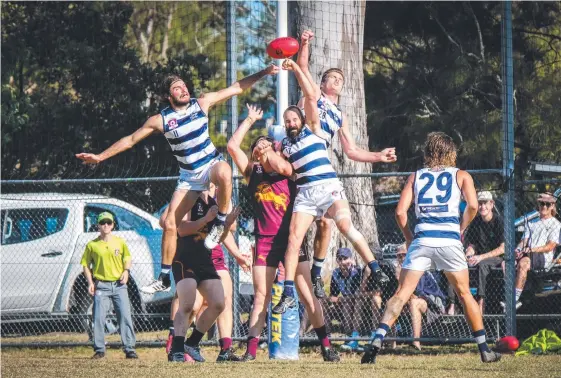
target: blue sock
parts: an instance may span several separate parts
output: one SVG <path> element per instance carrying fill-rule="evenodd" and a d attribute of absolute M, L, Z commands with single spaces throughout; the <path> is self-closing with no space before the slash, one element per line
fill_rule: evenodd
<path fill-rule="evenodd" d="M 313 259 L 313 264 L 311 270 L 311 275 L 312 277 L 316 277 L 321 276 L 321 270 L 324 263 L 325 259 L 319 259 L 315 257 Z"/>
<path fill-rule="evenodd" d="M 289 297 L 294 297 L 294 281 L 286 280 L 284 283 L 284 294 Z"/>
<path fill-rule="evenodd" d="M 480 353 L 485 352 L 490 352 L 490 350 L 487 343 L 486 342 L 486 333 L 484 329 L 480 329 L 482 330 L 474 331 L 473 333 L 473 337 L 474 337 L 479 349 Z"/>
<path fill-rule="evenodd" d="M 379 341 L 383 341 L 387 333 L 390 329 L 390 328 L 387 324 L 383 323 L 380 323 L 374 337 L 374 340 L 379 339 L 381 340 Z"/>
<path fill-rule="evenodd" d="M 380 267 L 376 260 L 372 260 L 367 264 L 372 273 L 373 272 L 380 270 Z"/>

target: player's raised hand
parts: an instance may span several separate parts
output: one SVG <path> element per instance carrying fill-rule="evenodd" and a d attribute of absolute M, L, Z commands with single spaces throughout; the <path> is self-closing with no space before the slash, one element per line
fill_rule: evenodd
<path fill-rule="evenodd" d="M 297 66 L 296 61 L 295 63 L 292 59 L 288 59 L 288 58 L 284 60 L 282 64 L 282 69 L 292 71 L 294 71 Z"/>
<path fill-rule="evenodd" d="M 267 75 L 277 75 L 280 70 L 280 68 L 274 64 L 272 64 L 268 66 L 265 71 Z"/>
<path fill-rule="evenodd" d="M 263 118 L 263 110 L 258 107 L 259 106 L 246 104 L 246 106 L 248 110 L 248 117 L 252 118 L 253 120 L 254 122 Z"/>
<path fill-rule="evenodd" d="M 232 212 L 227 215 L 225 222 L 225 230 L 229 230 L 232 226 L 241 212 L 241 208 L 239 206 L 235 206 L 232 210 Z"/>
<path fill-rule="evenodd" d="M 98 154 L 84 153 L 80 153 L 75 155 L 76 157 L 84 162 L 84 164 L 97 164 L 101 162 L 102 161 Z"/>
<path fill-rule="evenodd" d="M 311 30 L 307 29 L 306 31 L 305 29 L 301 36 L 301 44 L 306 44 L 314 38 L 314 34 Z"/>
<path fill-rule="evenodd" d="M 397 161 L 397 155 L 396 157 L 395 147 L 390 147 L 392 148 L 387 148 L 381 151 L 381 161 L 384 162 L 389 163 Z"/>
<path fill-rule="evenodd" d="M 209 209 L 205 215 L 205 219 L 207 223 L 211 222 L 217 216 L 218 212 L 218 206 L 214 205 Z"/>

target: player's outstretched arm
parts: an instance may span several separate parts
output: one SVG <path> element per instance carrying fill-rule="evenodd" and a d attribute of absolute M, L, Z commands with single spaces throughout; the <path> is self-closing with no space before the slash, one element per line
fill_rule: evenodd
<path fill-rule="evenodd" d="M 241 144 L 245 136 L 251 127 L 255 122 L 263 117 L 263 111 L 256 106 L 246 104 L 248 111 L 248 115 L 238 127 L 227 144 L 227 149 L 238 169 L 248 182 L 253 166 L 253 164 L 241 148 Z"/>
<path fill-rule="evenodd" d="M 302 70 L 305 76 L 314 88 L 316 97 L 316 101 L 320 98 L 321 94 L 321 90 L 319 86 L 315 82 L 309 70 L 309 57 L 310 53 L 309 50 L 310 42 L 314 37 L 314 33 L 310 30 L 305 30 L 301 36 L 300 46 L 300 50 L 298 54 L 297 63 Z M 299 107 L 303 107 L 303 99 L 301 99 L 298 105 Z"/>
<path fill-rule="evenodd" d="M 259 80 L 268 75 L 275 75 L 279 72 L 279 68 L 272 63 L 270 66 L 256 73 L 237 81 L 227 88 L 214 92 L 207 93 L 200 97 L 198 101 L 202 109 L 206 113 L 208 113 L 209 108 L 234 96 L 239 95 L 259 81 Z"/>
<path fill-rule="evenodd" d="M 466 171 L 459 170 L 457 174 L 458 184 L 461 189 L 464 198 L 467 204 L 460 225 L 460 232 L 462 235 L 477 213 L 478 207 L 477 195 L 472 176 Z"/>
<path fill-rule="evenodd" d="M 304 98 L 304 108 L 306 116 L 306 123 L 311 130 L 317 135 L 321 135 L 321 127 L 317 105 L 317 99 L 315 96 L 314 86 L 306 77 L 297 63 L 290 59 L 285 59 L 281 67 L 286 70 L 293 71 L 299 85 L 303 92 Z"/>
<path fill-rule="evenodd" d="M 373 152 L 365 150 L 357 146 L 353 137 L 349 129 L 347 117 L 343 116 L 342 126 L 338 132 L 340 138 L 343 151 L 349 159 L 359 162 L 378 163 L 378 162 L 389 163 L 397 162 L 397 158 L 394 147 L 387 148 L 379 152 Z"/>
<path fill-rule="evenodd" d="M 407 213 L 410 206 L 413 201 L 413 185 L 415 174 L 411 174 L 408 178 L 406 183 L 401 193 L 400 199 L 396 208 L 395 215 L 396 220 L 399 227 L 406 241 L 407 249 L 412 242 L 414 237 L 411 231 L 408 226 L 408 217 Z"/>
<path fill-rule="evenodd" d="M 143 126 L 134 132 L 134 133 L 122 138 L 101 153 L 99 154 L 85 153 L 81 153 L 74 155 L 79 159 L 83 160 L 86 164 L 96 164 L 101 162 L 126 150 L 131 148 L 136 144 L 151 134 L 155 131 L 163 132 L 163 123 L 162 116 L 159 114 L 151 117 L 145 122 Z"/>

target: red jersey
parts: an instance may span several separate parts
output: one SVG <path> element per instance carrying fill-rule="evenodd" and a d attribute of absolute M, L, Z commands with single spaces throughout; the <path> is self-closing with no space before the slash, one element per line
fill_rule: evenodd
<path fill-rule="evenodd" d="M 288 234 L 292 211 L 293 203 L 296 193 L 296 186 L 294 182 L 286 177 L 277 173 L 266 173 L 260 164 L 254 164 L 252 172 L 249 181 L 248 189 L 254 211 L 254 220 L 255 224 L 254 231 L 255 235 L 266 236 L 281 234 Z"/>

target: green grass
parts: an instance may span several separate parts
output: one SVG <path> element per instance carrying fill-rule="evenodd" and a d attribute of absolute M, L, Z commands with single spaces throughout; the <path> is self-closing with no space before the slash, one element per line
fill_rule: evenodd
<path fill-rule="evenodd" d="M 380 355 L 376 365 L 360 365 L 360 355 L 344 355 L 340 364 L 324 363 L 314 347 L 303 349 L 299 361 L 268 361 L 266 352 L 260 350 L 257 361 L 250 363 L 236 363 L 218 364 L 214 362 L 199 364 L 172 364 L 167 362 L 163 348 L 138 348 L 139 360 L 124 360 L 124 354 L 118 349 L 109 349 L 104 360 L 91 360 L 92 350 L 83 346 L 77 348 L 31 349 L 6 348 L 2 349 L 2 377 L 87 377 L 102 378 L 135 377 L 183 377 L 218 378 L 223 377 L 250 378 L 263 377 L 288 378 L 305 376 L 307 378 L 322 377 L 369 377 L 376 376 L 394 378 L 451 377 L 455 378 L 464 377 L 476 378 L 485 377 L 561 377 L 561 355 L 511 357 L 506 355 L 501 362 L 493 364 L 481 364 L 477 353 L 467 352 L 466 348 L 426 348 L 426 354 L 406 355 L 403 347 L 394 352 Z M 214 361 L 217 355 L 217 348 L 207 347 L 202 350 L 208 361 Z"/>

